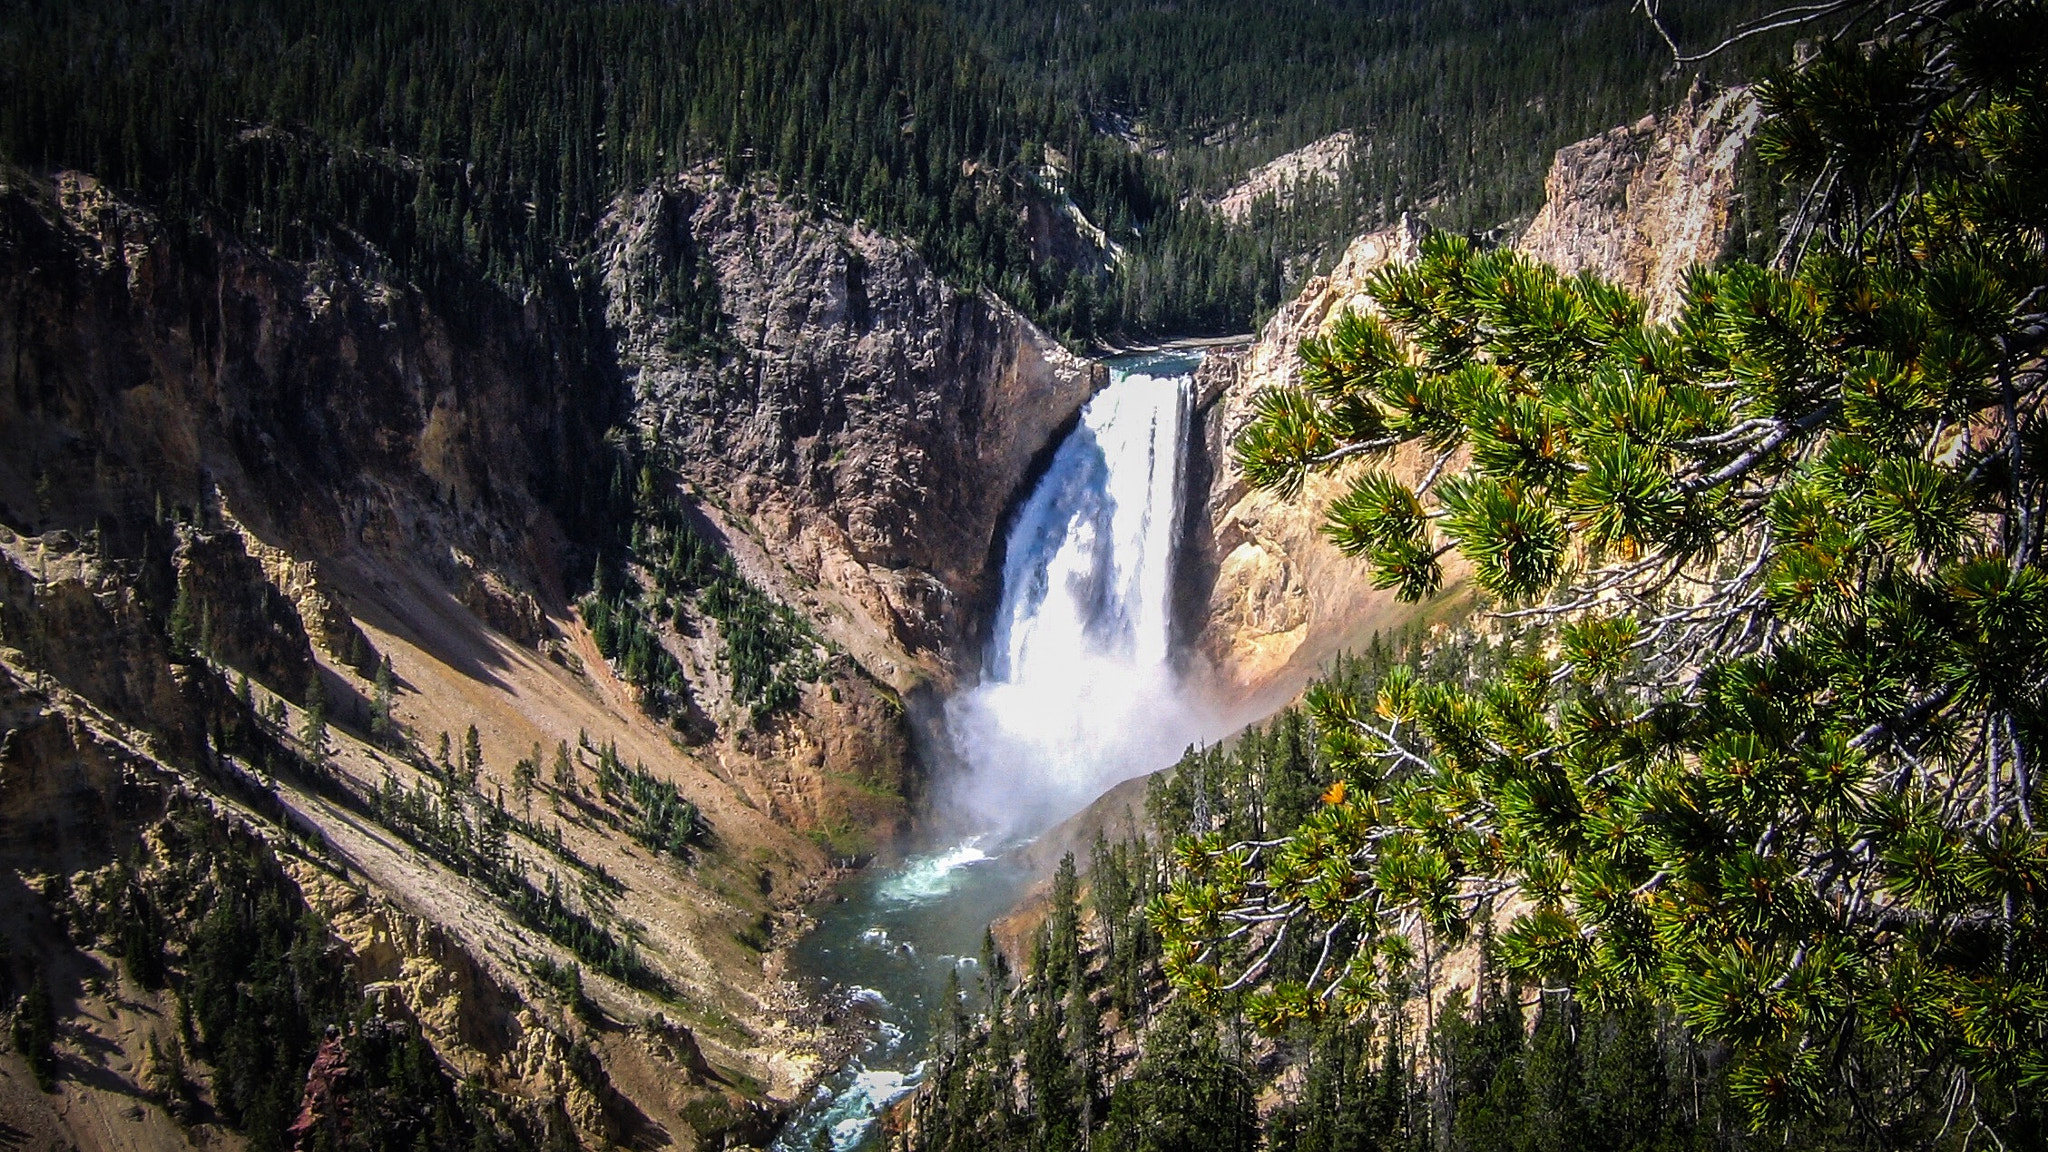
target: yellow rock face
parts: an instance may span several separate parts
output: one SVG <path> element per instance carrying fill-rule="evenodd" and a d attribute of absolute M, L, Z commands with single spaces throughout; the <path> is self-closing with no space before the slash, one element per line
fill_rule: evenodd
<path fill-rule="evenodd" d="M 1445 590 L 1428 605 L 1406 605 L 1370 588 L 1360 562 L 1341 556 L 1321 533 L 1325 509 L 1360 469 L 1379 465 L 1412 484 L 1439 462 L 1410 446 L 1387 459 L 1311 479 L 1291 501 L 1249 490 L 1229 450 L 1265 389 L 1298 384 L 1300 341 L 1323 333 L 1344 310 L 1372 311 L 1366 285 L 1374 271 L 1416 258 L 1423 229 L 1407 218 L 1357 238 L 1328 275 L 1316 278 L 1270 319 L 1249 347 L 1212 354 L 1200 377 L 1206 441 L 1212 468 L 1207 507 L 1213 571 L 1198 646 L 1224 699 L 1243 705 L 1284 700 L 1335 654 L 1383 632 L 1462 610 L 1469 597 L 1459 565 L 1447 565 Z M 1695 90 L 1676 109 L 1560 149 L 1546 181 L 1547 201 L 1515 247 L 1568 272 L 1592 271 L 1643 295 L 1653 321 L 1676 313 L 1687 268 L 1719 260 L 1728 251 L 1742 154 L 1761 116 L 1748 89 Z"/>

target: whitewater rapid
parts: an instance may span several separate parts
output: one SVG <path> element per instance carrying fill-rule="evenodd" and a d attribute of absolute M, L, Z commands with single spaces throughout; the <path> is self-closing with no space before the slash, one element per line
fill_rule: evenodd
<path fill-rule="evenodd" d="M 1194 727 L 1172 651 L 1174 575 L 1183 516 L 1185 458 L 1193 422 L 1192 371 L 1178 365 L 1113 370 L 1111 385 L 1091 400 L 1014 521 L 1007 542 L 1002 591 L 980 684 L 947 702 L 945 720 L 950 743 L 965 767 L 953 795 L 972 823 L 1014 831 L 1031 830 L 1070 812 L 1121 779 L 1168 764 Z"/>

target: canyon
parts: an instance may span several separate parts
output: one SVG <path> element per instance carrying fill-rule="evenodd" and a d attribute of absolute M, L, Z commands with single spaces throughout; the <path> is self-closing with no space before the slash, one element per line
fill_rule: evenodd
<path fill-rule="evenodd" d="M 117 962 L 102 881 L 126 868 L 152 900 L 179 898 L 176 844 L 196 828 L 260 841 L 280 884 L 326 923 L 355 976 L 449 1067 L 494 1092 L 525 1137 L 580 1143 L 756 1144 L 844 1051 L 843 1030 L 785 978 L 783 949 L 832 880 L 914 828 L 929 788 L 917 746 L 945 695 L 974 682 L 1000 593 L 1005 528 L 1108 370 L 1062 347 L 993 295 L 952 288 L 909 245 L 701 166 L 618 197 L 597 226 L 574 293 L 483 290 L 456 301 L 393 281 L 368 249 L 297 262 L 252 249 L 221 229 L 167 220 L 74 171 L 0 176 L 0 430 L 11 450 L 0 457 L 0 857 L 9 878 L 0 906 L 63 991 L 62 1091 L 47 1098 L 9 1077 L 0 1106 L 34 1137 L 107 1147 L 174 1147 L 186 1137 L 143 1085 L 177 1008 Z M 1249 491 L 1229 449 L 1262 389 L 1294 380 L 1296 346 L 1364 297 L 1373 271 L 1413 254 L 1421 226 L 1409 220 L 1362 237 L 1242 347 L 1212 350 L 1196 375 L 1176 622 L 1189 673 L 1221 710 L 1251 718 L 1283 703 L 1329 658 L 1378 632 L 1425 626 L 1466 609 L 1461 585 L 1413 608 L 1371 590 L 1318 529 L 1341 472 L 1292 502 Z M 1723 255 L 1755 101 L 1739 90 L 1691 95 L 1678 109 L 1561 151 L 1522 251 L 1619 280 L 1668 316 L 1685 267 Z M 622 492 L 652 485 L 757 589 L 814 629 L 822 656 L 788 709 L 753 715 L 734 690 L 722 623 L 691 607 L 651 626 L 692 691 L 689 723 L 659 720 L 593 635 L 578 600 L 611 542 L 597 528 Z M 389 795 L 428 795 L 458 775 L 434 745 L 475 729 L 481 772 L 460 804 L 504 813 L 522 870 L 623 941 L 651 975 L 637 984 L 589 970 L 573 995 L 553 978 L 580 954 L 386 818 Z M 591 780 L 621 764 L 673 788 L 708 831 L 685 856 L 622 834 L 636 814 Z M 301 754 L 315 718 L 331 726 L 314 772 Z"/>

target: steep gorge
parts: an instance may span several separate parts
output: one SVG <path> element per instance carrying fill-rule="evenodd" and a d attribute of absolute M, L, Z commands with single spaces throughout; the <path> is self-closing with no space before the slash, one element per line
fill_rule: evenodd
<path fill-rule="evenodd" d="M 333 252 L 316 264 L 284 262 L 214 230 L 172 228 L 78 173 L 8 174 L 0 188 L 0 430 L 13 450 L 0 457 L 7 735 L 0 752 L 0 853 L 26 884 L 6 896 L 34 933 L 25 948 L 74 990 L 113 980 L 105 1011 L 73 998 L 64 1057 L 76 1072 L 38 1131 L 63 1132 L 140 1094 L 146 1027 L 94 1057 L 126 994 L 107 941 L 54 920 L 101 871 L 152 841 L 172 807 L 269 843 L 305 905 L 326 915 L 360 975 L 460 1073 L 481 1075 L 531 1126 L 581 1139 L 759 1137 L 761 1096 L 786 1100 L 824 1065 L 831 1038 L 776 979 L 766 947 L 843 857 L 904 828 L 917 787 L 902 698 L 956 684 L 980 647 L 1002 520 L 1041 451 L 1102 382 L 1102 370 L 1069 354 L 998 300 L 949 288 L 906 245 L 700 169 L 618 198 L 599 228 L 585 292 L 436 302 L 380 276 L 375 252 Z M 1414 250 L 1407 225 L 1360 239 L 1241 353 L 1213 352 L 1196 383 L 1210 475 L 1193 516 L 1195 649 L 1248 710 L 1288 695 L 1333 652 L 1419 616 L 1372 591 L 1318 533 L 1321 506 L 1343 477 L 1292 503 L 1248 491 L 1227 450 L 1260 388 L 1291 378 L 1296 344 L 1362 298 L 1371 271 Z M 650 449 L 683 484 L 675 495 L 750 581 L 799 611 L 838 651 L 792 709 L 755 724 L 730 697 L 701 613 L 656 622 L 695 688 L 709 732 L 658 723 L 608 664 L 572 602 L 593 562 L 612 429 Z M 1684 266 L 1726 245 L 1734 164 L 1754 114 L 1741 96 L 1720 96 L 1561 152 L 1526 250 L 1598 270 L 1660 298 Z M 431 744 L 476 725 L 484 772 L 471 806 L 524 810 L 512 841 L 537 886 L 567 880 L 571 902 L 632 943 L 667 992 L 588 973 L 589 1014 L 550 982 L 576 956 L 423 846 L 390 829 L 372 795 L 438 788 Z M 627 812 L 589 782 L 601 753 L 664 780 L 701 813 L 710 836 L 685 863 L 622 834 Z M 289 758 L 316 702 L 336 724 L 327 776 L 272 771 L 268 747 Z M 417 751 L 379 731 L 379 667 L 388 659 L 393 720 Z M 176 1134 L 146 1109 L 129 1144 L 154 1147 Z M 570 759 L 567 779 L 544 765 L 557 745 Z M 1455 587 L 1424 613 L 1456 607 Z"/>
<path fill-rule="evenodd" d="M 324 916 L 359 974 L 456 1074 L 481 1077 L 522 1141 L 762 1140 L 765 1099 L 787 1100 L 820 1069 L 833 1034 L 777 977 L 776 942 L 842 857 L 871 850 L 903 828 L 918 788 L 900 691 L 948 679 L 975 626 L 998 522 L 1040 444 L 1085 401 L 1097 375 L 999 302 L 949 289 L 904 244 L 807 214 L 760 186 L 734 188 L 703 172 L 622 198 L 606 223 L 588 290 L 507 297 L 483 286 L 456 302 L 387 280 L 374 250 L 332 249 L 317 263 L 281 261 L 211 226 L 173 226 L 80 173 L 7 173 L 0 185 L 1 524 L 0 664 L 9 703 L 0 761 L 0 863 L 35 884 L 9 891 L 10 921 L 41 926 L 13 941 L 9 964 L 46 974 L 63 1008 L 58 1095 L 45 1098 L 6 1073 L 7 1110 L 54 1140 L 116 1115 L 117 1146 L 179 1143 L 148 1084 L 142 1048 L 163 1029 L 135 1026 L 124 996 L 167 1018 L 172 1000 L 133 985 L 109 941 L 65 914 L 108 866 L 145 859 L 167 815 L 266 843 L 295 899 Z M 732 695 L 727 625 L 693 609 L 652 625 L 687 676 L 700 724 L 659 723 L 600 651 L 576 602 L 619 499 L 615 428 L 657 452 L 678 500 L 747 585 L 807 616 L 829 646 L 787 707 L 751 716 Z M 661 277 L 686 259 L 722 318 L 713 340 L 679 339 Z M 685 804 L 696 845 L 677 854 L 639 832 L 663 791 Z M 495 826 L 509 866 L 463 846 Z"/>

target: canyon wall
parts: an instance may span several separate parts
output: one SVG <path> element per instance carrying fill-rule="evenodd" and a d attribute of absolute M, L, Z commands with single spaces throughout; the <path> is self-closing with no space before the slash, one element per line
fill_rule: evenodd
<path fill-rule="evenodd" d="M 998 593 L 1001 520 L 1041 451 L 1106 379 L 1103 369 L 1066 351 L 1004 302 L 944 284 L 906 243 L 806 213 L 755 185 L 737 186 L 703 169 L 621 198 L 600 228 L 600 260 L 621 370 L 632 389 L 633 419 L 713 501 L 709 512 L 731 534 L 750 538 L 770 575 L 831 634 L 901 689 L 926 676 L 949 684 L 979 650 L 977 631 Z M 724 346 L 707 352 L 679 338 L 688 323 L 637 286 L 707 272 L 713 277 L 725 325 Z"/>
<path fill-rule="evenodd" d="M 1230 450 L 1263 390 L 1298 383 L 1300 341 L 1321 333 L 1346 308 L 1368 311 L 1367 279 L 1387 263 L 1414 259 L 1421 231 L 1406 220 L 1356 239 L 1328 275 L 1315 278 L 1265 324 L 1248 349 L 1214 352 L 1198 376 L 1209 466 L 1205 520 L 1193 526 L 1199 551 L 1213 559 L 1195 596 L 1195 649 L 1225 699 L 1278 706 L 1336 652 L 1362 643 L 1375 631 L 1425 625 L 1470 600 L 1457 567 L 1447 568 L 1445 589 L 1424 605 L 1404 605 L 1369 586 L 1361 562 L 1341 556 L 1320 532 L 1324 509 L 1366 462 L 1311 480 L 1291 501 L 1248 488 Z M 1546 181 L 1547 201 L 1516 244 L 1517 250 L 1570 272 L 1593 271 L 1642 295 L 1652 319 L 1669 319 L 1678 309 L 1686 269 L 1727 255 L 1738 202 L 1739 163 L 1761 113 L 1747 88 L 1709 91 L 1696 87 L 1674 110 L 1560 149 Z M 1434 463 L 1406 447 L 1387 466 L 1412 482 Z"/>
<path fill-rule="evenodd" d="M 1727 254 L 1739 203 L 1738 188 L 1742 155 L 1762 117 L 1761 107 L 1748 87 L 1710 90 L 1696 83 L 1677 108 L 1560 149 L 1547 175 L 1545 203 L 1515 246 L 1526 255 L 1572 273 L 1590 271 L 1626 286 L 1644 299 L 1651 322 L 1674 319 L 1681 302 L 1686 271 L 1697 265 L 1712 264 Z"/>
<path fill-rule="evenodd" d="M 377 252 L 330 244 L 316 261 L 282 260 L 202 221 L 172 225 L 77 172 L 0 175 L 0 828 L 0 869 L 0 899 L 25 932 L 11 956 L 60 984 L 62 1066 L 73 1070 L 47 1098 L 0 1073 L 0 1108 L 54 1139 L 153 1096 L 131 1000 L 169 1014 L 169 1001 L 121 978 L 107 939 L 65 928 L 66 902 L 108 866 L 145 856 L 170 813 L 270 845 L 290 897 L 324 916 L 366 980 L 457 1074 L 482 1078 L 536 1143 L 752 1142 L 831 1060 L 834 1034 L 780 978 L 780 946 L 836 868 L 903 830 L 919 787 L 900 689 L 947 681 L 975 638 L 1006 506 L 1102 376 L 996 300 L 948 288 L 906 246 L 699 172 L 623 197 L 597 237 L 582 285 L 515 295 L 474 275 L 432 294 L 391 277 Z M 617 429 L 675 465 L 681 500 L 751 581 L 834 641 L 783 708 L 753 715 L 733 694 L 729 647 L 702 611 L 662 610 L 648 627 L 690 683 L 691 723 L 657 721 L 572 603 L 618 510 Z M 450 812 L 500 829 L 517 872 L 486 880 L 446 824 Z M 672 274 L 685 265 L 718 323 L 682 338 Z M 663 789 L 691 809 L 687 849 L 650 830 Z M 180 1144 L 182 1128 L 148 1108 L 133 1145 Z M 570 964 L 582 970 L 580 1001 L 557 987 Z"/>
<path fill-rule="evenodd" d="M 1328 276 L 1317 277 L 1270 319 L 1249 348 L 1213 351 L 1196 377 L 1205 456 L 1212 470 L 1202 504 L 1197 553 L 1211 558 L 1195 648 L 1200 666 L 1215 676 L 1218 695 L 1262 713 L 1280 705 L 1333 654 L 1368 641 L 1374 629 L 1395 629 L 1414 619 L 1418 610 L 1370 588 L 1356 561 L 1341 555 L 1321 534 L 1322 508 L 1348 486 L 1354 468 L 1309 478 L 1296 498 L 1250 488 L 1230 448 L 1254 415 L 1261 391 L 1299 383 L 1298 345 L 1347 308 L 1365 309 L 1367 278 L 1382 265 L 1415 258 L 1422 231 L 1406 218 L 1396 225 L 1356 238 Z M 1405 451 L 1395 468 L 1414 470 L 1413 454 Z M 1444 600 L 1457 597 L 1457 583 L 1448 580 Z"/>
<path fill-rule="evenodd" d="M 109 867 L 153 858 L 175 827 L 263 841 L 293 899 L 323 916 L 360 977 L 454 1069 L 499 1091 L 530 1135 L 589 1144 L 759 1140 L 770 1117 L 760 1100 L 791 1101 L 830 1060 L 832 1037 L 778 978 L 777 944 L 835 867 L 906 827 L 917 789 L 903 695 L 947 688 L 969 671 L 999 580 L 1004 515 L 1103 376 L 995 299 L 947 287 L 906 245 L 700 169 L 618 198 L 565 289 L 511 293 L 470 269 L 456 294 L 430 295 L 391 276 L 378 253 L 331 244 L 317 260 L 283 260 L 202 221 L 169 224 L 74 172 L 0 179 L 0 819 L 0 905 L 64 993 L 66 1079 L 54 1105 L 0 1076 L 0 1105 L 51 1139 L 150 1099 L 147 1014 L 175 1011 L 159 993 L 124 983 L 89 896 Z M 1198 377 L 1204 448 L 1184 609 L 1192 649 L 1240 708 L 1279 702 L 1339 649 L 1461 607 L 1460 584 L 1424 606 L 1397 605 L 1319 535 L 1322 507 L 1347 477 L 1322 478 L 1292 502 L 1248 490 L 1228 451 L 1260 390 L 1295 379 L 1295 347 L 1363 297 L 1372 270 L 1413 255 L 1418 233 L 1407 223 L 1361 238 L 1241 351 L 1213 353 Z M 706 619 L 662 605 L 649 634 L 676 661 L 702 715 L 683 725 L 655 720 L 574 604 L 627 478 L 604 473 L 622 434 L 676 470 L 679 498 L 753 583 L 803 616 L 833 647 L 786 711 L 748 717 Z M 1676 111 L 1561 151 L 1524 251 L 1629 283 L 1667 316 L 1684 266 L 1720 255 L 1754 104 L 1743 93 L 1696 94 Z M 499 828 L 523 880 L 622 942 L 644 974 L 614 978 L 591 948 L 479 879 L 417 824 L 460 785 L 460 808 Z M 702 817 L 686 851 L 647 832 L 662 787 Z M 137 1148 L 183 1140 L 162 1107 L 135 1122 Z M 585 1003 L 558 990 L 570 963 L 584 971 Z M 475 727 L 477 773 L 457 772 L 458 748 Z"/>

